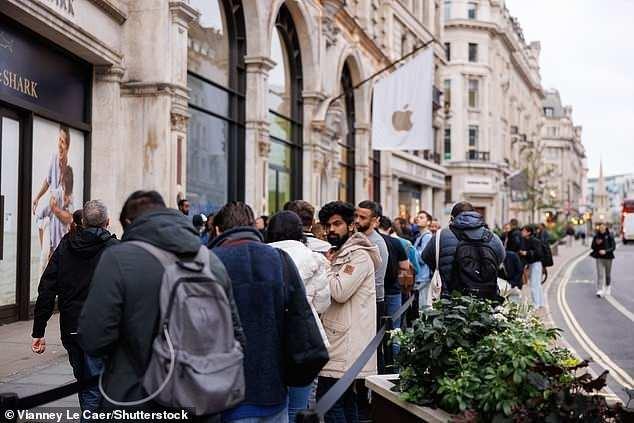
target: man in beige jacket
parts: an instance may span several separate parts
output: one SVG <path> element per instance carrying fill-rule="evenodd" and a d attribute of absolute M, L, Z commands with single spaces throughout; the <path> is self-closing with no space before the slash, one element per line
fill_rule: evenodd
<path fill-rule="evenodd" d="M 327 255 L 332 264 L 328 276 L 332 300 L 330 306 L 322 316 L 322 320 L 330 345 L 329 352 L 330 360 L 321 371 L 317 391 L 317 399 L 323 396 L 351 366 L 376 333 L 376 299 L 374 275 L 375 269 L 381 262 L 378 250 L 363 234 L 354 232 L 354 206 L 340 201 L 335 201 L 325 205 L 319 212 L 319 219 L 326 232 L 328 242 L 334 247 Z M 325 417 L 325 422 L 358 422 L 357 400 L 353 384 L 328 412 Z M 364 367 L 358 377 L 362 379 L 377 372 L 376 357 L 375 354 Z"/>

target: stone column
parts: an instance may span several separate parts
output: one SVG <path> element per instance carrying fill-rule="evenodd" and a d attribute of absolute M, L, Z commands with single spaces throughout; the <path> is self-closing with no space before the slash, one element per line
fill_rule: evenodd
<path fill-rule="evenodd" d="M 121 155 L 126 149 L 123 127 L 124 123 L 120 93 L 120 85 L 124 72 L 123 67 L 113 66 L 95 66 L 92 92 L 92 125 L 93 129 L 91 133 L 91 182 L 90 199 L 101 199 L 108 207 L 111 217 L 111 224 L 114 232 L 121 234 L 122 230 L 118 221 L 115 217 L 120 209 L 127 195 L 126 188 L 122 183 L 123 169 L 124 162 Z"/>
<path fill-rule="evenodd" d="M 428 212 L 433 213 L 434 205 L 433 188 L 429 186 L 425 185 L 422 187 L 421 202 L 421 207 Z M 414 211 L 415 214 L 418 211 Z"/>
<path fill-rule="evenodd" d="M 317 204 L 318 200 L 319 185 L 319 170 L 316 169 L 314 164 L 318 158 L 317 150 L 320 143 L 321 134 L 312 126 L 312 117 L 322 101 L 326 98 L 325 94 L 318 92 L 303 92 L 303 113 L 304 121 L 302 126 L 303 130 L 302 137 L 303 142 L 302 167 L 302 198 L 312 204 Z"/>
<path fill-rule="evenodd" d="M 360 123 L 356 124 L 355 133 L 355 198 L 358 202 L 362 200 L 369 199 L 370 185 L 372 183 L 370 179 L 370 168 L 371 164 L 370 159 L 372 152 L 370 144 L 370 137 L 371 129 L 369 124 L 364 124 Z"/>
<path fill-rule="evenodd" d="M 270 148 L 268 112 L 268 87 L 267 83 L 268 73 L 277 63 L 265 56 L 251 56 L 245 58 L 246 69 L 247 73 L 246 92 L 245 168 L 245 201 L 252 206 L 256 215 L 267 213 L 268 159 Z"/>
<path fill-rule="evenodd" d="M 198 16 L 198 12 L 185 1 L 173 1 L 169 2 L 170 19 L 170 38 L 173 48 L 171 52 L 171 80 L 173 84 L 172 98 L 170 112 L 170 131 L 169 144 L 170 166 L 166 170 L 169 176 L 167 189 L 168 193 L 168 205 L 176 206 L 177 198 L 184 197 L 187 191 L 186 182 L 187 156 L 187 126 L 189 118 L 188 107 L 189 91 L 187 87 L 188 37 L 188 26 Z"/>

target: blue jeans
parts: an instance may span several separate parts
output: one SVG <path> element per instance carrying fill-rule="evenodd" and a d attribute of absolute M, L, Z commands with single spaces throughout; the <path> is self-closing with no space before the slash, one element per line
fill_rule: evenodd
<path fill-rule="evenodd" d="M 402 305 L 402 297 L 401 292 L 397 294 L 386 294 L 385 299 L 387 315 L 392 316 L 399 310 Z M 396 357 L 400 350 L 400 345 L 396 343 L 392 343 L 392 349 L 394 357 Z M 399 318 L 393 321 L 393 328 L 396 329 L 401 327 L 401 316 Z"/>
<path fill-rule="evenodd" d="M 86 354 L 80 346 L 76 335 L 64 335 L 61 342 L 68 353 L 68 358 L 75 377 L 78 382 L 100 374 L 103 367 L 103 361 L 99 358 L 92 357 Z M 95 411 L 99 407 L 101 400 L 101 395 L 96 384 L 78 392 L 79 402 L 81 410 L 88 410 Z"/>
<path fill-rule="evenodd" d="M 421 282 L 417 281 L 416 284 L 417 287 L 420 286 L 419 295 L 419 308 L 420 312 L 421 312 L 427 308 L 426 302 L 429 294 L 429 290 L 431 289 L 431 280 L 427 280 Z"/>
<path fill-rule="evenodd" d="M 358 423 L 359 421 L 357 401 L 357 395 L 354 391 L 354 382 L 337 401 L 329 411 L 324 415 L 324 423 Z M 318 378 L 317 397 L 318 400 L 325 395 L 328 391 L 338 380 L 334 378 L 320 377 Z"/>
<path fill-rule="evenodd" d="M 312 382 L 310 385 L 303 387 L 288 387 L 288 417 L 290 423 L 295 423 L 297 412 L 308 409 L 310 395 L 313 388 Z"/>
<path fill-rule="evenodd" d="M 288 410 L 285 406 L 285 408 L 276 414 L 271 416 L 263 417 L 249 417 L 235 420 L 231 420 L 231 423 L 289 423 L 288 416 Z"/>
<path fill-rule="evenodd" d="M 533 303 L 534 307 L 538 308 L 544 306 L 544 302 L 543 293 L 541 282 L 542 276 L 542 262 L 537 262 L 529 264 L 529 275 L 530 285 Z"/>

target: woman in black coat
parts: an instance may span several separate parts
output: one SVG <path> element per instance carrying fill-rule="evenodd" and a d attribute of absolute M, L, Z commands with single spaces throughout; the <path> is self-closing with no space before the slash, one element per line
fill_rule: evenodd
<path fill-rule="evenodd" d="M 600 223 L 593 238 L 591 247 L 592 251 L 590 255 L 596 259 L 597 277 L 597 297 L 611 294 L 611 272 L 612 262 L 615 257 L 614 252 L 616 245 L 615 241 L 612 235 L 609 231 L 605 223 Z"/>

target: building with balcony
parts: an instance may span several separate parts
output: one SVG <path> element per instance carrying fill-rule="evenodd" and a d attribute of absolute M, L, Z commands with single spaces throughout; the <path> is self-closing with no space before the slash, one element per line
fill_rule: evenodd
<path fill-rule="evenodd" d="M 585 204 L 584 182 L 587 177 L 587 163 L 584 146 L 582 142 L 582 127 L 574 125 L 572 118 L 573 106 L 563 106 L 559 92 L 555 90 L 546 90 L 543 102 L 544 125 L 542 131 L 540 144 L 541 156 L 543 164 L 542 171 L 545 180 L 544 185 L 550 203 L 554 212 L 560 212 L 566 216 L 577 215 L 584 212 Z"/>
<path fill-rule="evenodd" d="M 523 202 L 512 202 L 507 181 L 508 176 L 522 169 L 521 151 L 537 142 L 541 134 L 543 94 L 539 70 L 540 43 L 526 43 L 519 23 L 507 10 L 503 0 L 447 0 L 443 2 L 444 28 L 444 42 L 448 63 L 441 71 L 443 81 L 445 121 L 442 146 L 443 164 L 448 168 L 447 185 L 447 204 L 460 200 L 467 200 L 473 203 L 485 217 L 489 226 L 501 225 L 514 216 L 526 221 L 529 215 Z"/>

